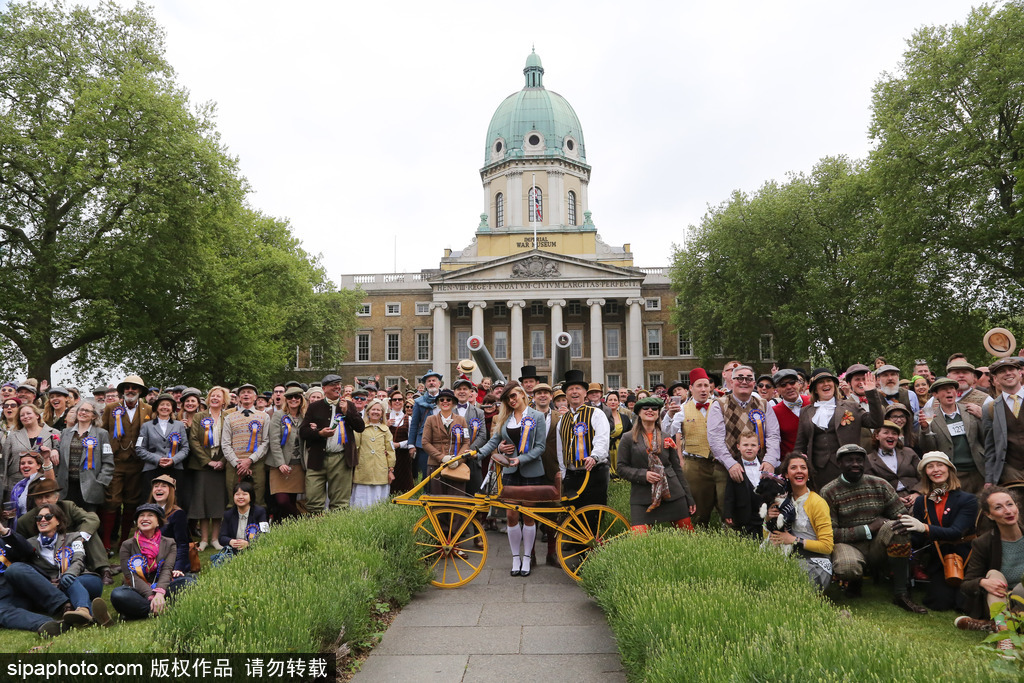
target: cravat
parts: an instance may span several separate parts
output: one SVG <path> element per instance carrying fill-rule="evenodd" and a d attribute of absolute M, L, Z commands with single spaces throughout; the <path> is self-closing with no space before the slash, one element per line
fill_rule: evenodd
<path fill-rule="evenodd" d="M 1015 418 L 1019 416 L 1019 412 L 1020 406 L 1019 398 L 1016 394 L 1010 397 L 1013 403 L 1012 407 L 1012 411 Z"/>

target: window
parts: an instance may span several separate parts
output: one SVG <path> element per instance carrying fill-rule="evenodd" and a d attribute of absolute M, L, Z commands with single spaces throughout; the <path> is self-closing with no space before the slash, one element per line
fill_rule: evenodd
<path fill-rule="evenodd" d="M 535 301 L 531 302 L 530 309 L 530 315 L 536 317 L 542 317 L 545 313 L 545 306 L 543 302 Z"/>
<path fill-rule="evenodd" d="M 715 345 L 715 356 L 722 357 L 724 356 L 724 346 L 723 342 L 719 340 Z"/>
<path fill-rule="evenodd" d="M 760 337 L 760 360 L 765 361 L 774 360 L 773 335 L 771 334 L 762 334 Z"/>
<path fill-rule="evenodd" d="M 503 302 L 497 302 L 493 304 L 493 317 L 498 318 L 504 318 L 508 317 L 509 309 L 507 305 Z"/>
<path fill-rule="evenodd" d="M 508 334 L 506 330 L 495 330 L 493 338 L 493 354 L 494 358 L 503 360 L 508 358 Z"/>
<path fill-rule="evenodd" d="M 618 390 L 621 386 L 621 375 L 618 373 L 614 373 L 606 375 L 606 388 L 610 391 L 614 390 Z"/>
<path fill-rule="evenodd" d="M 385 316 L 397 316 L 401 315 L 401 304 L 397 302 L 391 302 L 386 303 Z"/>
<path fill-rule="evenodd" d="M 429 361 L 431 358 L 431 336 L 430 332 L 417 332 L 417 361 Z"/>
<path fill-rule="evenodd" d="M 582 309 L 580 301 L 568 301 L 568 315 L 573 316 L 580 316 L 582 313 Z"/>
<path fill-rule="evenodd" d="M 683 356 L 692 356 L 693 352 L 692 341 L 688 332 L 683 332 L 681 330 L 678 334 L 678 355 Z"/>
<path fill-rule="evenodd" d="M 368 362 L 370 359 L 370 333 L 366 332 L 364 333 L 358 333 L 356 337 L 356 342 L 357 362 Z"/>
<path fill-rule="evenodd" d="M 363 317 L 367 317 L 371 315 L 371 303 L 363 303 L 357 312 L 357 316 Z"/>
<path fill-rule="evenodd" d="M 689 371 L 680 371 L 676 374 L 678 375 L 678 380 L 682 383 L 684 387 L 689 388 L 690 384 Z"/>
<path fill-rule="evenodd" d="M 470 317 L 471 314 L 470 309 L 466 303 L 459 303 L 456 307 L 456 317 L 463 318 Z"/>
<path fill-rule="evenodd" d="M 470 330 L 458 330 L 456 333 L 456 358 L 461 359 L 471 358 L 468 347 L 468 339 L 471 335 Z"/>
<path fill-rule="evenodd" d="M 657 311 L 661 310 L 661 298 L 645 298 L 645 310 L 650 311 Z"/>
<path fill-rule="evenodd" d="M 568 193 L 568 224 L 573 226 L 577 225 L 576 218 L 576 195 L 574 191 L 570 190 Z M 571 144 L 570 140 L 569 144 Z"/>
<path fill-rule="evenodd" d="M 617 301 L 606 301 L 604 308 L 604 315 L 617 315 L 619 311 L 619 306 Z"/>
<path fill-rule="evenodd" d="M 571 336 L 570 355 L 571 358 L 583 358 L 583 330 L 578 328 L 567 330 Z"/>
<path fill-rule="evenodd" d="M 400 361 L 400 332 L 386 332 L 386 361 Z"/>
<path fill-rule="evenodd" d="M 619 328 L 605 328 L 605 353 L 606 357 L 618 357 L 620 354 L 620 332 Z"/>
<path fill-rule="evenodd" d="M 652 372 L 648 374 L 648 387 L 652 387 L 657 384 L 663 383 L 663 372 Z"/>
<path fill-rule="evenodd" d="M 385 376 L 384 381 L 382 388 L 387 389 L 394 387 L 401 387 L 402 377 L 400 376 Z"/>
<path fill-rule="evenodd" d="M 317 368 L 322 367 L 323 361 L 323 349 L 322 345 L 313 345 L 310 349 L 309 368 Z"/>
<path fill-rule="evenodd" d="M 502 193 L 497 193 L 495 200 L 495 207 L 496 227 L 504 227 L 504 199 Z"/>
<path fill-rule="evenodd" d="M 649 327 L 647 330 L 647 356 L 661 356 L 661 329 L 657 327 Z"/>
<path fill-rule="evenodd" d="M 542 222 L 543 205 L 542 190 L 538 187 L 531 187 L 528 195 L 529 199 L 529 222 Z"/>
<path fill-rule="evenodd" d="M 545 334 L 543 330 L 531 330 L 531 357 L 535 359 L 544 358 L 546 354 L 545 341 Z"/>
<path fill-rule="evenodd" d="M 430 302 L 416 302 L 415 307 L 415 315 L 430 315 Z"/>

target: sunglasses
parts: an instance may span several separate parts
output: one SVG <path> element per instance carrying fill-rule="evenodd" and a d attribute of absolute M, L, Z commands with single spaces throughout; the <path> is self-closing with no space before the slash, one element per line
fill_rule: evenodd
<path fill-rule="evenodd" d="M 36 516 L 36 521 L 49 521 L 54 518 L 54 514 L 40 514 Z"/>
<path fill-rule="evenodd" d="M 14 403 L 8 403 L 3 405 L 4 410 L 5 409 L 18 407 L 18 404 Z"/>
<path fill-rule="evenodd" d="M 770 389 L 774 387 L 770 384 L 763 383 L 758 385 L 759 390 L 760 389 Z"/>
<path fill-rule="evenodd" d="M 484 404 L 483 407 L 484 410 L 492 410 L 496 409 L 496 408 L 495 404 Z"/>
<path fill-rule="evenodd" d="M 646 410 L 659 411 L 658 407 L 647 405 L 649 406 L 644 406 L 640 409 L 642 410 Z"/>
<path fill-rule="evenodd" d="M 453 403 L 452 399 L 448 397 L 442 397 L 444 398 L 439 398 L 438 401 L 440 403 Z"/>
<path fill-rule="evenodd" d="M 398 397 L 390 399 L 391 402 L 399 402 L 404 401 L 404 399 L 400 397 Z"/>

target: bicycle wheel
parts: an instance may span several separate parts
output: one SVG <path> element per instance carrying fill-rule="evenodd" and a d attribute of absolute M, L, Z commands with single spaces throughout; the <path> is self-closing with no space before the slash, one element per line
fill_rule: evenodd
<path fill-rule="evenodd" d="M 590 552 L 618 535 L 628 532 L 630 528 L 626 519 L 613 509 L 602 505 L 590 505 L 579 509 L 569 515 L 559 528 L 556 540 L 556 555 L 563 570 L 574 580 L 580 580 L 580 571 Z"/>
<path fill-rule="evenodd" d="M 432 585 L 441 588 L 454 588 L 465 585 L 480 573 L 487 556 L 488 540 L 482 526 L 476 519 L 474 511 L 455 508 L 436 508 L 427 506 L 425 515 L 415 525 L 413 531 L 416 544 L 422 551 L 421 559 L 426 562 L 432 573 Z M 477 548 L 476 541 L 480 542 L 482 547 Z"/>

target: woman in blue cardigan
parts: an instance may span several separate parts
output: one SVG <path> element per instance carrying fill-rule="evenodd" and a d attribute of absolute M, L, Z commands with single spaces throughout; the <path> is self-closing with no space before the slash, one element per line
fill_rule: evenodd
<path fill-rule="evenodd" d="M 215 566 L 220 565 L 235 554 L 245 550 L 258 535 L 269 530 L 268 518 L 265 507 L 252 504 L 254 488 L 250 481 L 238 481 L 233 488 L 233 496 L 234 507 L 225 511 L 221 524 L 219 542 L 225 549 L 211 558 L 211 563 Z"/>
<path fill-rule="evenodd" d="M 543 414 L 529 407 L 526 392 L 514 381 L 507 385 L 501 397 L 501 405 L 498 415 L 492 425 L 492 438 L 477 452 L 478 461 L 497 451 L 493 459 L 507 459 L 508 465 L 503 465 L 502 486 L 518 486 L 547 485 L 542 457 L 546 444 L 546 422 Z M 519 525 L 519 514 L 512 510 L 507 510 L 508 535 L 513 561 L 511 576 L 527 576 L 531 575 L 532 552 L 536 534 L 535 520 L 525 517 L 523 526 Z"/>
<path fill-rule="evenodd" d="M 961 488 L 955 466 L 942 451 L 930 451 L 923 456 L 918 465 L 923 495 L 914 500 L 913 515 L 901 515 L 900 520 L 911 533 L 914 547 L 923 551 L 925 571 L 929 578 L 927 593 L 924 603 L 929 609 L 940 611 L 963 607 L 964 597 L 958 587 L 949 586 L 946 582 L 941 558 L 936 549 L 944 556 L 956 552 L 965 562 L 972 548 L 966 537 L 974 534 L 978 510 L 978 499 Z"/>

